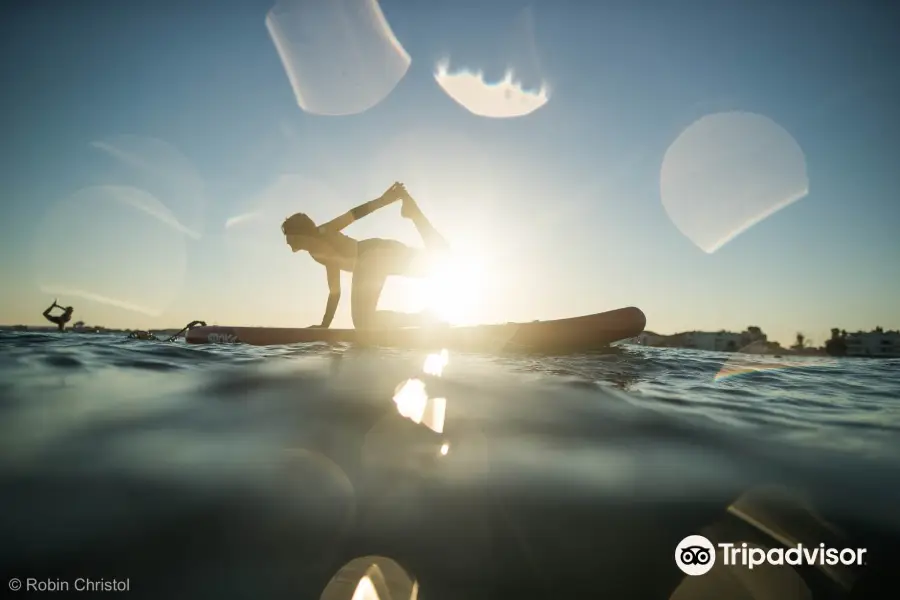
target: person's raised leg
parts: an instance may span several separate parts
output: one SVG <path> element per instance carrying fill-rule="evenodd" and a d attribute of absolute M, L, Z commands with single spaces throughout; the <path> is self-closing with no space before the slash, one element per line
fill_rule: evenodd
<path fill-rule="evenodd" d="M 51 315 L 50 314 L 53 309 L 56 305 L 56 304 L 55 300 L 53 304 L 52 304 L 42 313 L 45 318 L 49 320 L 51 319 Z"/>
<path fill-rule="evenodd" d="M 426 217 L 414 200 L 408 194 L 403 197 L 403 201 L 401 211 L 402 216 L 411 220 L 416 228 L 426 247 L 426 250 L 431 253 L 440 253 L 448 251 L 450 247 L 447 241 L 437 231 Z"/>
<path fill-rule="evenodd" d="M 50 306 L 42 313 L 43 317 L 49 321 L 58 325 L 58 318 L 55 316 L 50 314 L 53 309 L 57 306 L 56 301 Z"/>

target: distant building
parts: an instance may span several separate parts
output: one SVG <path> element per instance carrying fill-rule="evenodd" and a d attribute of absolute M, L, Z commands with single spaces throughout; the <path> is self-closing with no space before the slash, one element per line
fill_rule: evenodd
<path fill-rule="evenodd" d="M 680 333 L 670 337 L 666 344 L 671 347 L 679 347 L 711 351 L 730 352 L 735 352 L 746 346 L 754 343 L 767 341 L 767 337 L 759 327 L 753 326 L 741 333 L 729 332 L 724 330 L 716 332 L 705 332 L 697 331 Z"/>
<path fill-rule="evenodd" d="M 826 345 L 827 351 L 831 354 L 837 356 L 864 357 L 893 358 L 900 358 L 900 331 L 885 331 L 880 327 L 876 327 L 873 331 L 867 332 L 848 333 L 844 331 L 832 330 L 832 337 Z"/>
<path fill-rule="evenodd" d="M 694 349 L 713 351 L 735 351 L 740 347 L 741 335 L 738 333 L 723 331 L 716 332 L 689 332 L 682 334 L 681 343 L 682 347 Z"/>
<path fill-rule="evenodd" d="M 630 343 L 648 346 L 659 346 L 662 341 L 666 339 L 667 336 L 657 334 L 651 331 L 645 331 L 634 338 L 631 338 Z"/>
<path fill-rule="evenodd" d="M 735 352 L 753 344 L 767 344 L 767 337 L 758 326 L 750 326 L 744 332 L 738 333 L 725 331 L 713 332 L 692 331 L 665 336 L 650 332 L 644 332 L 634 339 L 634 343 L 642 345 L 662 347 L 674 347 L 713 351 L 730 352 Z"/>

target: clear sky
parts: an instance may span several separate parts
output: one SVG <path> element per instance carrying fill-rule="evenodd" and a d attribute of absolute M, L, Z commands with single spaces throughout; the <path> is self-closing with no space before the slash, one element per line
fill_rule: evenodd
<path fill-rule="evenodd" d="M 656 2 L 383 0 L 384 29 L 366 0 L 287 0 L 266 26 L 271 1 L 66 2 L 35 0 L 5 4 L 0 22 L 0 107 L 4 124 L 0 145 L 2 194 L 0 323 L 42 323 L 40 313 L 55 297 L 76 307 L 75 319 L 113 327 L 178 327 L 193 319 L 232 325 L 306 326 L 320 321 L 328 292 L 323 269 L 306 255 L 291 253 L 279 231 L 281 220 L 296 210 L 329 220 L 401 180 L 468 266 L 452 285 L 390 281 L 380 306 L 404 310 L 421 306 L 436 288 L 461 322 L 526 321 L 594 313 L 634 304 L 645 311 L 652 331 L 741 329 L 754 324 L 784 343 L 800 330 L 819 344 L 833 325 L 849 330 L 900 327 L 900 197 L 898 193 L 900 77 L 895 61 L 900 48 L 886 2 Z M 417 245 L 414 227 L 389 207 L 346 230 L 357 238 L 386 237 Z M 348 292 L 332 326 L 350 325 Z"/>

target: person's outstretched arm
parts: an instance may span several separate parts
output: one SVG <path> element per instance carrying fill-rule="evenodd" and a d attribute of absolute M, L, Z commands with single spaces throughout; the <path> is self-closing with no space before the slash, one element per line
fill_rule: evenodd
<path fill-rule="evenodd" d="M 320 326 L 324 328 L 328 328 L 333 320 L 336 310 L 338 306 L 341 294 L 340 281 L 340 270 L 338 267 L 326 266 L 329 292 L 328 300 L 326 306 L 326 310 Z"/>
<path fill-rule="evenodd" d="M 322 232 L 330 232 L 341 231 L 355 221 L 365 216 L 398 200 L 401 192 L 405 192 L 403 185 L 398 182 L 394 184 L 380 197 L 365 203 L 356 207 L 344 214 L 320 226 L 319 229 Z"/>

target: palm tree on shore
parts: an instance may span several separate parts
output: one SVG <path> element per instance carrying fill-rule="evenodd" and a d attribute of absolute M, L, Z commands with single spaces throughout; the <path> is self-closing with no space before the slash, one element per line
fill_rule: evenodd
<path fill-rule="evenodd" d="M 846 355 L 847 347 L 845 342 L 847 334 L 846 330 L 835 328 L 831 328 L 831 338 L 825 344 L 825 351 L 832 356 L 842 356 Z"/>

